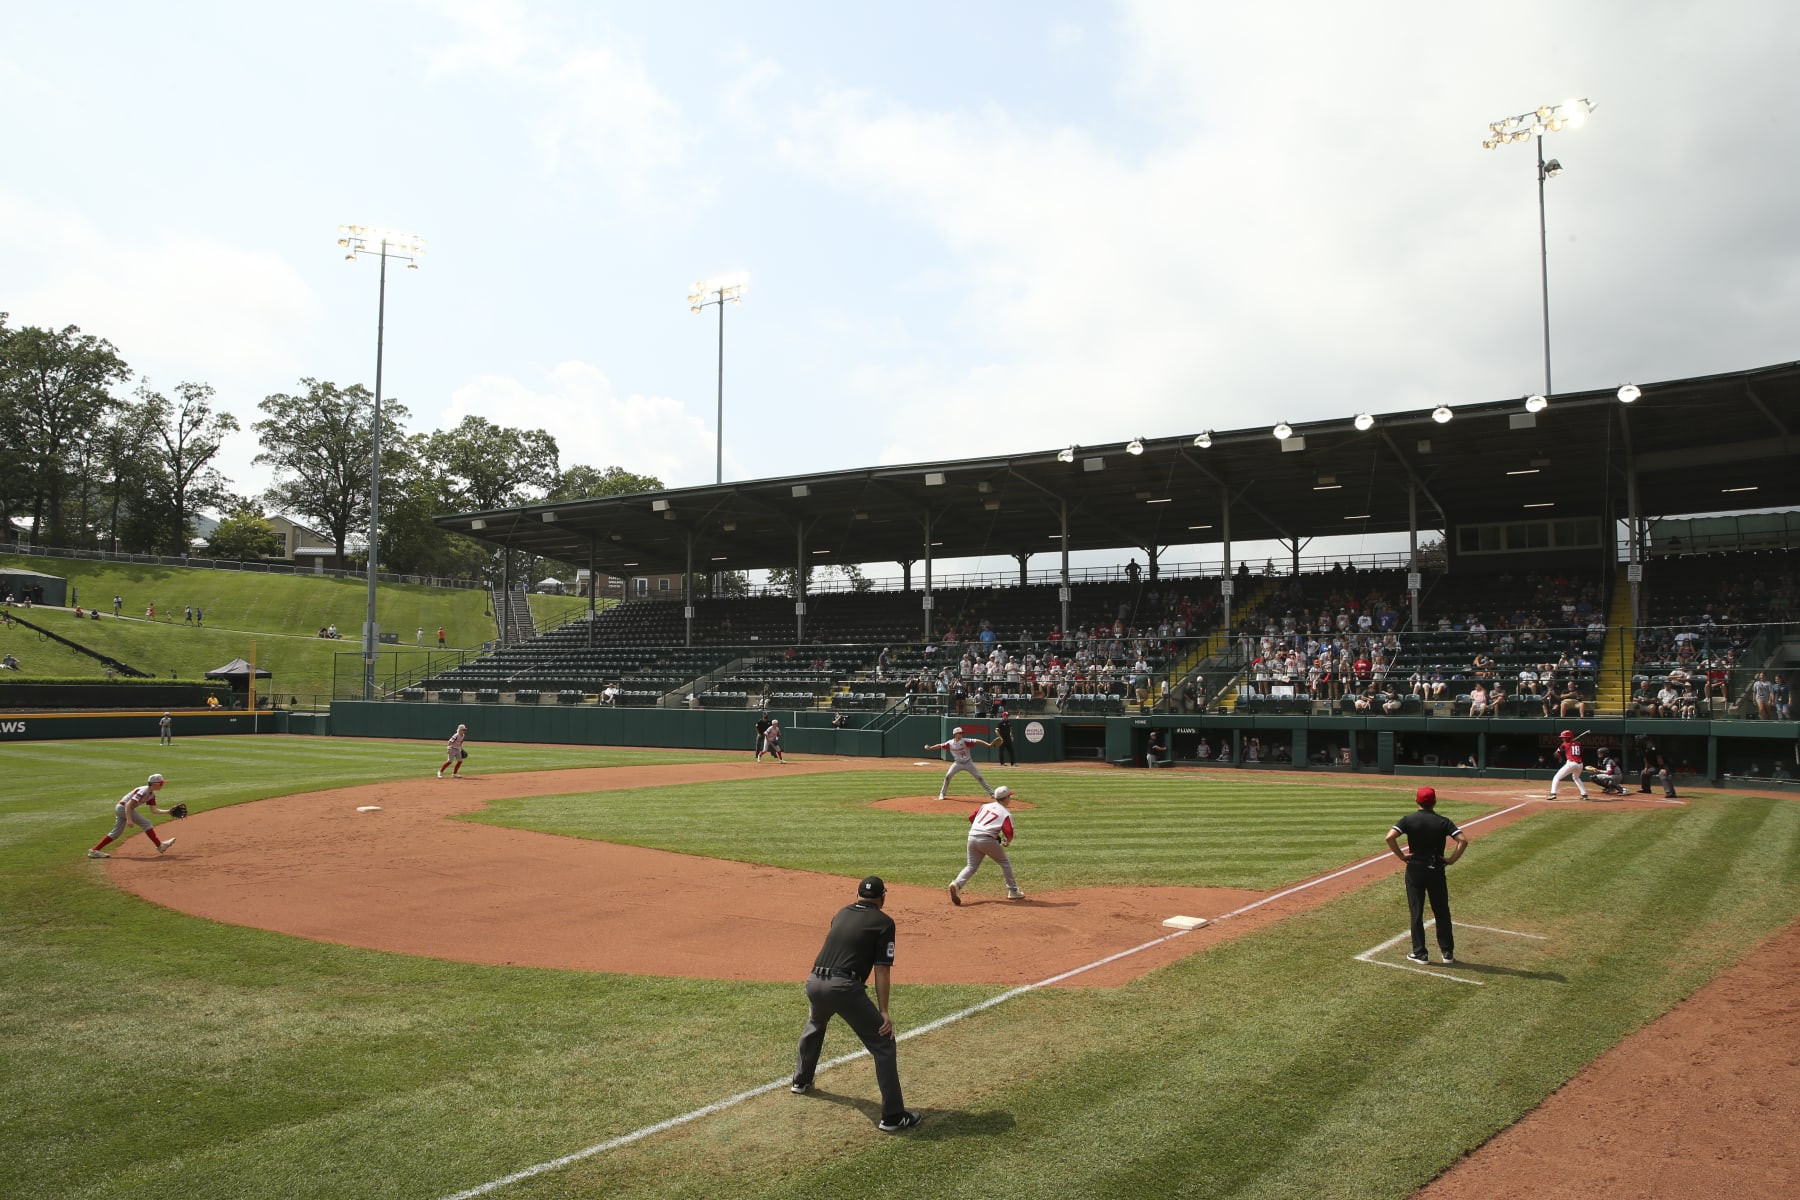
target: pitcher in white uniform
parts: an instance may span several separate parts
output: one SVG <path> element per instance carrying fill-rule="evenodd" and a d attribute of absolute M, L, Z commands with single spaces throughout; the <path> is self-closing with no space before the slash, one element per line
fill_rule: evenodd
<path fill-rule="evenodd" d="M 1013 794 L 1005 785 L 994 790 L 991 800 L 981 806 L 970 818 L 971 827 L 967 842 L 967 865 L 949 886 L 949 894 L 952 904 L 962 905 L 961 891 L 978 870 L 984 858 L 991 858 L 998 862 L 1003 872 L 1009 900 L 1024 900 L 1026 895 L 1017 885 L 1012 865 L 1005 849 L 1015 835 L 1009 809 Z"/>
<path fill-rule="evenodd" d="M 972 761 L 972 747 L 978 745 L 992 747 L 993 743 L 965 737 L 962 727 L 955 727 L 949 741 L 924 746 L 925 751 L 947 750 L 950 754 L 952 761 L 941 785 L 938 799 L 943 800 L 947 798 L 947 791 L 952 777 L 959 771 L 965 771 L 971 774 L 990 797 L 995 796 L 995 789 L 989 786 L 979 770 Z"/>

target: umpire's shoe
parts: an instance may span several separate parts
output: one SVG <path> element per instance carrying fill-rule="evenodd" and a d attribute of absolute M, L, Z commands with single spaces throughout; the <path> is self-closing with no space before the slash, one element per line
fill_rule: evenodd
<path fill-rule="evenodd" d="M 877 1125 L 878 1130 L 888 1133 L 897 1133 L 918 1126 L 922 1121 L 922 1115 L 915 1111 L 907 1110 L 893 1117 L 883 1117 Z"/>

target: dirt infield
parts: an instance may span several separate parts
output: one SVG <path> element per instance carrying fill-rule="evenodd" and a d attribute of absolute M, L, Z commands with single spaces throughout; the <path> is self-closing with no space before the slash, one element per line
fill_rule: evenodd
<path fill-rule="evenodd" d="M 813 960 L 829 913 L 853 897 L 854 880 L 451 820 L 493 799 L 761 777 L 771 769 L 737 758 L 707 763 L 506 774 L 453 781 L 422 778 L 272 799 L 199 814 L 184 824 L 179 852 L 165 857 L 123 853 L 107 863 L 111 880 L 151 901 L 193 915 L 323 941 L 466 962 L 704 978 L 780 981 L 802 978 Z M 1160 922 L 1177 914 L 1215 919 L 1266 898 L 1265 892 L 1218 888 L 1121 887 L 1035 892 L 1022 903 L 1002 900 L 996 872 L 952 908 L 943 889 L 894 885 L 887 907 L 900 923 L 905 977 L 909 982 L 1017 985 L 1036 982 L 1168 935 Z M 1073 978 L 1071 986 L 1117 985 L 1190 953 L 1304 910 L 1399 868 L 1378 862 Z M 945 813 L 947 834 L 973 806 L 967 797 L 940 802 L 933 795 L 893 797 L 879 807 Z M 885 761 L 823 759 L 780 768 L 794 774 L 895 768 Z M 961 862 L 947 852 L 946 881 Z"/>

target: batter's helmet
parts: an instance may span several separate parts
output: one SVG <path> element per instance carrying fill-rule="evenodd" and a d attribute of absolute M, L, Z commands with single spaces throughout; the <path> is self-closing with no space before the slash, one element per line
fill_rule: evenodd
<path fill-rule="evenodd" d="M 1572 731 L 1566 729 L 1560 732 L 1559 737 L 1562 739 L 1572 739 L 1574 735 L 1573 735 Z"/>

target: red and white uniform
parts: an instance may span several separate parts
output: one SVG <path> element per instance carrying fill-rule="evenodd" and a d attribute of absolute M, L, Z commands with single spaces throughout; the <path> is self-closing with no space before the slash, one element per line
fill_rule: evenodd
<path fill-rule="evenodd" d="M 115 824 L 105 840 L 114 840 L 124 832 L 128 823 L 136 825 L 146 830 L 152 829 L 152 823 L 147 815 L 138 811 L 141 805 L 156 809 L 157 790 L 148 784 L 130 790 L 115 805 Z"/>
<path fill-rule="evenodd" d="M 998 800 L 990 800 L 979 807 L 970 817 L 971 827 L 967 842 L 967 864 L 950 885 L 952 901 L 960 906 L 960 891 L 970 881 L 986 858 L 994 859 L 1001 866 L 1010 899 L 1024 899 L 1024 894 L 1017 885 L 1012 865 L 1004 847 L 1014 837 L 1014 829 L 1008 808 Z"/>
<path fill-rule="evenodd" d="M 972 774 L 984 791 L 991 797 L 995 790 L 987 782 L 972 759 L 973 744 L 962 736 L 961 730 L 957 729 L 948 741 L 928 746 L 927 750 L 947 750 L 952 760 L 940 787 L 939 800 L 945 799 L 951 778 L 960 771 Z"/>
<path fill-rule="evenodd" d="M 1558 769 L 1551 782 L 1549 799 L 1556 799 L 1560 784 L 1565 778 L 1572 779 L 1583 800 L 1589 798 L 1582 777 L 1582 746 L 1576 738 L 1566 737 L 1561 740 L 1559 753 L 1563 759 L 1563 765 Z"/>

